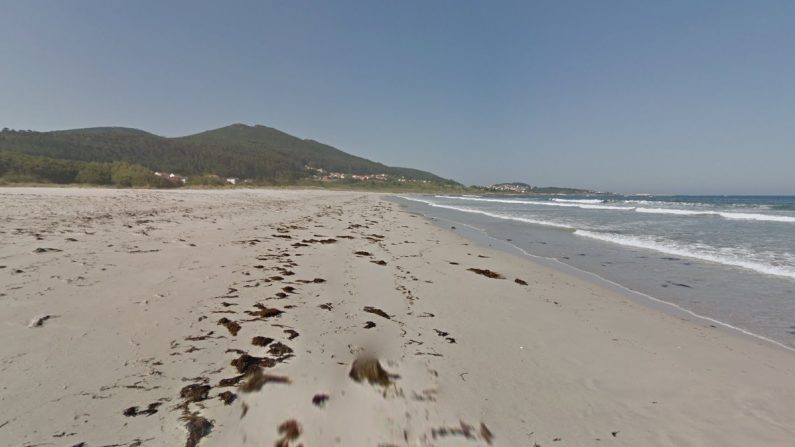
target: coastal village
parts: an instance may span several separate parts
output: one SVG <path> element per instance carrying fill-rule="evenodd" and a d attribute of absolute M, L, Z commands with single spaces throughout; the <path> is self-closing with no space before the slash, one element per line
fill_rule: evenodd
<path fill-rule="evenodd" d="M 402 176 L 395 176 L 384 173 L 368 174 L 354 174 L 332 171 L 328 171 L 321 168 L 314 168 L 309 166 L 305 166 L 306 169 L 314 173 L 310 176 L 314 180 L 324 182 L 347 181 L 373 181 L 388 182 L 392 181 L 400 183 L 416 183 L 429 184 L 430 180 L 412 179 L 408 179 Z M 235 185 L 246 183 L 253 183 L 253 179 L 243 179 L 236 177 L 224 177 L 214 174 L 209 174 L 202 177 L 213 179 L 220 183 Z M 154 171 L 154 175 L 168 180 L 176 184 L 183 185 L 188 183 L 189 178 L 180 174 Z"/>
<path fill-rule="evenodd" d="M 420 183 L 430 183 L 428 180 L 408 179 L 402 176 L 395 176 L 384 173 L 370 174 L 366 174 L 362 175 L 358 174 L 348 174 L 340 172 L 328 171 L 321 168 L 314 168 L 308 165 L 304 168 L 314 172 L 312 179 L 327 182 L 342 180 L 371 181 L 395 181 L 401 183 L 409 182 Z"/>
<path fill-rule="evenodd" d="M 508 183 L 503 183 L 493 184 L 477 188 L 490 192 L 495 192 L 509 194 L 550 194 L 557 195 L 576 194 L 601 195 L 610 194 L 610 193 L 585 189 L 562 187 L 545 187 L 533 186 L 520 182 L 512 182 Z"/>
<path fill-rule="evenodd" d="M 531 192 L 535 187 L 522 183 L 501 183 L 499 184 L 495 184 L 489 185 L 483 188 L 491 191 L 504 192 L 516 193 L 525 194 Z"/>
<path fill-rule="evenodd" d="M 156 171 L 155 170 L 154 175 L 159 177 L 164 178 L 174 183 L 185 185 L 188 181 L 188 177 L 180 175 L 173 173 L 168 173 Z M 225 183 L 235 185 L 239 183 L 250 183 L 254 180 L 248 179 L 242 180 L 236 177 L 222 177 L 214 174 L 210 174 L 205 176 L 206 177 L 216 179 L 220 183 Z"/>
<path fill-rule="evenodd" d="M 331 183 L 336 182 L 363 182 L 367 181 L 429 184 L 430 180 L 408 179 L 402 176 L 395 176 L 384 173 L 368 174 L 354 174 L 335 171 L 328 171 L 322 168 L 316 168 L 306 165 L 305 169 L 313 172 L 310 178 L 316 181 Z M 474 187 L 485 191 L 512 194 L 531 194 L 535 193 L 546 194 L 606 194 L 602 192 L 570 188 L 542 187 L 533 186 L 519 182 L 509 182 Z M 243 179 L 236 177 L 225 177 L 214 174 L 208 174 L 200 177 L 210 180 L 212 184 L 226 185 L 237 185 L 254 183 L 254 179 Z M 153 171 L 154 175 L 167 180 L 177 185 L 186 185 L 190 179 L 186 176 L 169 172 Z"/>

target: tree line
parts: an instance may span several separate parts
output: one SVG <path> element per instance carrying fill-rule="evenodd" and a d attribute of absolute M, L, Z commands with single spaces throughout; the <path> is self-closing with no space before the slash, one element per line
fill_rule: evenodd
<path fill-rule="evenodd" d="M 121 187 L 144 187 L 171 188 L 179 185 L 164 178 L 155 175 L 148 169 L 140 165 L 123 162 L 89 162 L 57 159 L 37 156 L 33 156 L 7 151 L 0 151 L 0 183 L 40 183 L 109 185 Z"/>

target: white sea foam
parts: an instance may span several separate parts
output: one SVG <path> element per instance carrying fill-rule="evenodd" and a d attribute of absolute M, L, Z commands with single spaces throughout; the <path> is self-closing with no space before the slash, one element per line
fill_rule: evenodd
<path fill-rule="evenodd" d="M 477 197 L 435 196 L 438 198 L 485 202 L 512 204 L 522 204 L 599 210 L 630 211 L 648 214 L 674 215 L 685 216 L 715 216 L 733 220 L 743 220 L 773 222 L 795 223 L 795 216 L 789 216 L 770 214 L 728 212 L 704 210 L 669 208 L 651 208 L 631 206 L 621 206 L 602 204 L 600 200 L 590 201 L 583 200 L 579 201 L 562 199 L 552 199 L 553 201 L 508 199 L 500 199 Z"/>
<path fill-rule="evenodd" d="M 664 208 L 645 208 L 639 207 L 634 209 L 635 211 L 640 213 L 655 214 L 662 214 L 683 215 L 687 216 L 704 215 L 718 215 L 718 212 L 705 211 L 687 210 Z"/>
<path fill-rule="evenodd" d="M 423 203 L 433 207 L 448 209 L 469 213 L 479 214 L 499 219 L 509 220 L 539 225 L 561 228 L 569 230 L 574 230 L 573 227 L 563 224 L 553 222 L 531 219 L 503 214 L 499 214 L 475 209 L 438 204 L 434 202 L 411 197 L 399 196 L 403 199 Z"/>
<path fill-rule="evenodd" d="M 579 208 L 584 209 L 595 209 L 618 210 L 634 210 L 630 207 L 626 207 L 606 205 L 600 205 L 580 203 L 565 203 L 545 201 L 533 200 L 503 199 L 484 198 L 449 196 L 435 196 L 439 198 L 474 201 L 497 203 L 516 204 L 524 204 L 550 206 Z"/>
<path fill-rule="evenodd" d="M 568 199 L 552 198 L 551 201 L 565 203 L 571 203 L 590 204 L 605 203 L 605 200 L 601 199 Z"/>
<path fill-rule="evenodd" d="M 774 222 L 780 222 L 795 223 L 795 216 L 788 216 L 753 213 L 743 213 L 729 212 L 685 210 L 678 209 L 656 208 L 636 208 L 635 211 L 642 213 L 665 214 L 684 215 L 691 216 L 706 215 L 717 216 L 733 220 L 748 220 Z"/>
<path fill-rule="evenodd" d="M 635 205 L 646 205 L 669 206 L 673 207 L 680 206 L 690 207 L 695 206 L 708 206 L 712 205 L 708 203 L 694 202 L 672 201 L 650 200 L 640 200 L 629 199 L 620 201 L 623 203 Z"/>
<path fill-rule="evenodd" d="M 680 245 L 670 241 L 661 241 L 646 237 L 623 235 L 612 233 L 602 233 L 584 230 L 576 230 L 573 234 L 581 236 L 631 247 L 647 249 L 671 255 L 692 258 L 715 263 L 743 268 L 765 274 L 788 277 L 795 280 L 795 267 L 788 265 L 774 265 L 755 260 L 750 260 L 743 256 L 731 253 L 726 250 L 722 251 L 709 246 L 695 246 L 691 244 L 687 246 Z"/>
<path fill-rule="evenodd" d="M 754 220 L 764 221 L 779 222 L 784 222 L 795 223 L 795 216 L 787 216 L 763 214 L 749 213 L 720 212 L 719 214 L 723 217 L 729 219 Z"/>

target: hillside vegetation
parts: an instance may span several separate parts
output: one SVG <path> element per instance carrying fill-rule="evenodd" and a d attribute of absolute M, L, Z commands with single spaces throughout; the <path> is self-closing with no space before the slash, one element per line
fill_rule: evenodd
<path fill-rule="evenodd" d="M 29 172 L 31 163 L 40 163 L 55 166 L 63 161 L 105 163 L 125 163 L 145 168 L 149 171 L 173 172 L 189 176 L 213 175 L 251 179 L 257 183 L 290 184 L 309 178 L 315 171 L 307 170 L 306 166 L 327 171 L 361 175 L 386 174 L 392 177 L 447 186 L 460 186 L 455 182 L 424 171 L 407 168 L 391 167 L 346 153 L 331 146 L 311 140 L 304 140 L 269 127 L 237 124 L 184 137 L 167 138 L 136 129 L 112 127 L 43 132 L 4 130 L 0 133 L 0 151 L 5 153 L 6 166 L 13 163 L 21 164 L 16 170 Z M 11 153 L 28 155 L 38 160 L 14 158 Z M 42 179 L 60 183 L 60 177 L 49 179 Z M 79 164 L 66 164 L 74 170 Z"/>
<path fill-rule="evenodd" d="M 149 169 L 139 165 L 122 162 L 103 163 L 99 162 L 89 162 L 34 156 L 8 151 L 0 151 L 0 184 L 15 183 L 44 183 L 71 184 L 75 183 L 95 185 L 112 185 L 122 187 L 146 187 L 169 188 L 178 185 L 161 177 L 154 175 Z"/>

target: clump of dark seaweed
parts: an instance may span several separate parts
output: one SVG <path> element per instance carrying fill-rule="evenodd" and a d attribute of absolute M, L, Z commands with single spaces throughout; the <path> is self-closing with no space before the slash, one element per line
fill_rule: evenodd
<path fill-rule="evenodd" d="M 229 378 L 219 380 L 218 386 L 221 387 L 226 387 L 233 386 L 237 385 L 240 381 L 246 377 L 245 373 L 240 375 Z"/>
<path fill-rule="evenodd" d="M 239 389 L 243 392 L 248 393 L 258 391 L 267 383 L 272 383 L 289 384 L 290 382 L 289 378 L 282 376 L 268 374 L 264 374 L 261 369 L 256 369 L 247 376 L 247 381 L 240 385 Z"/>
<path fill-rule="evenodd" d="M 255 357 L 247 354 L 244 354 L 239 357 L 231 361 L 231 365 L 235 367 L 239 373 L 244 374 L 252 373 L 262 367 L 267 367 L 269 368 L 275 366 L 276 362 L 275 360 L 268 358 Z"/>
<path fill-rule="evenodd" d="M 391 384 L 393 379 L 399 377 L 385 371 L 379 362 L 377 358 L 366 356 L 356 358 L 353 363 L 349 375 L 351 379 L 359 383 L 366 381 L 373 385 L 387 386 Z"/>
<path fill-rule="evenodd" d="M 382 317 L 387 319 L 391 319 L 391 317 L 382 310 L 371 306 L 365 306 L 363 310 L 366 312 L 378 315 Z"/>
<path fill-rule="evenodd" d="M 241 327 L 237 322 L 230 320 L 225 317 L 218 320 L 218 324 L 226 327 L 233 336 L 236 336 L 239 331 Z"/>
<path fill-rule="evenodd" d="M 462 436 L 468 439 L 473 440 L 477 439 L 475 435 L 475 431 L 474 427 L 460 420 L 460 427 L 447 427 L 433 428 L 431 431 L 432 438 L 435 439 L 438 437 L 455 436 Z"/>
<path fill-rule="evenodd" d="M 281 424 L 278 428 L 278 433 L 283 437 L 276 442 L 275 447 L 289 447 L 291 441 L 296 440 L 300 435 L 302 431 L 301 425 L 297 421 L 293 420 L 288 420 Z"/>
<path fill-rule="evenodd" d="M 253 306 L 259 310 L 253 311 L 245 311 L 247 314 L 261 318 L 266 318 L 275 317 L 280 315 L 284 312 L 275 308 L 269 308 L 263 305 L 258 303 Z M 286 297 L 286 293 L 284 296 Z"/>
<path fill-rule="evenodd" d="M 486 269 L 473 268 L 469 268 L 468 270 L 481 275 L 494 279 L 504 279 L 504 276 L 496 272 Z"/>
<path fill-rule="evenodd" d="M 38 254 L 42 253 L 55 252 L 61 252 L 62 250 L 54 248 L 49 248 L 45 247 L 45 248 L 40 247 L 33 250 L 33 253 Z"/>
<path fill-rule="evenodd" d="M 325 403 L 328 401 L 329 397 L 327 394 L 315 394 L 312 399 L 312 403 L 316 406 L 320 407 L 320 408 L 324 407 Z"/>
<path fill-rule="evenodd" d="M 189 414 L 181 417 L 182 420 L 186 422 L 185 427 L 189 433 L 186 442 L 185 447 L 193 447 L 197 446 L 202 438 L 208 436 L 211 432 L 213 427 L 213 423 L 202 416 L 195 414 Z"/>
<path fill-rule="evenodd" d="M 234 402 L 234 401 L 237 397 L 238 396 L 230 391 L 225 391 L 221 393 L 219 393 L 218 397 L 225 405 L 229 405 Z"/>
<path fill-rule="evenodd" d="M 336 239 L 332 238 L 324 239 L 320 239 L 320 240 L 312 238 L 313 239 L 305 239 L 300 242 L 307 244 L 313 243 L 328 244 L 336 243 L 337 241 Z"/>
<path fill-rule="evenodd" d="M 132 417 L 142 415 L 150 416 L 151 415 L 157 413 L 158 409 L 162 404 L 161 402 L 153 402 L 148 405 L 146 409 L 140 411 L 137 406 L 129 407 L 123 411 L 123 415 L 127 417 Z"/>
<path fill-rule="evenodd" d="M 264 347 L 268 345 L 274 341 L 274 339 L 272 338 L 261 336 L 256 336 L 252 338 L 252 342 L 251 343 L 256 346 L 259 346 Z"/>
<path fill-rule="evenodd" d="M 513 281 L 516 283 L 522 285 L 528 285 L 528 283 L 521 279 L 517 278 Z"/>
<path fill-rule="evenodd" d="M 211 386 L 208 385 L 192 384 L 184 387 L 180 390 L 180 397 L 184 399 L 187 402 L 198 402 L 207 399 Z"/>
<path fill-rule="evenodd" d="M 300 334 L 296 331 L 292 329 L 285 329 L 283 332 L 287 334 L 288 334 L 288 340 L 292 340 L 298 337 Z"/>
<path fill-rule="evenodd" d="M 268 353 L 274 356 L 278 357 L 282 357 L 290 354 L 294 351 L 290 347 L 280 342 L 276 342 L 269 346 Z"/>

